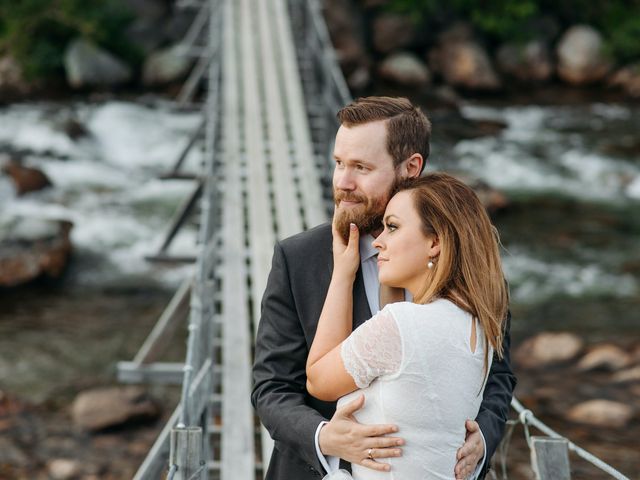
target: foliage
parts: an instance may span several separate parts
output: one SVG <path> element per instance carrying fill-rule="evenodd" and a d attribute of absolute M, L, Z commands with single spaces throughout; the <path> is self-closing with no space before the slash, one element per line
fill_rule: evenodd
<path fill-rule="evenodd" d="M 563 30 L 572 25 L 579 23 L 591 25 L 603 34 L 610 54 L 618 61 L 627 61 L 640 56 L 640 0 L 485 0 L 481 2 L 474 0 L 390 0 L 389 8 L 393 11 L 410 15 L 416 22 L 429 27 L 443 26 L 455 20 L 466 20 L 491 41 L 524 41 L 535 37 L 538 32 L 532 27 L 537 19 L 548 18 L 556 19 Z"/>
<path fill-rule="evenodd" d="M 33 79 L 61 75 L 63 71 L 63 59 L 64 51 L 69 41 L 79 35 L 105 47 L 129 61 L 135 60 L 135 55 L 123 39 L 122 32 L 132 18 L 131 13 L 121 0 L 0 0 L 0 54 L 10 54 L 22 65 L 26 78 Z"/>

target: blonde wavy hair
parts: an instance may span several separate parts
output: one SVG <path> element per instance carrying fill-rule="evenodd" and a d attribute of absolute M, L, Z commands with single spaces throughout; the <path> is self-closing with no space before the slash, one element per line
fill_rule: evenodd
<path fill-rule="evenodd" d="M 469 186 L 452 176 L 444 173 L 430 173 L 418 178 L 403 180 L 395 187 L 394 192 L 409 191 L 421 221 L 424 234 L 429 237 L 437 236 L 440 246 L 440 250 L 423 288 L 414 299 L 415 303 L 425 304 L 440 298 L 446 298 L 477 319 L 485 332 L 485 373 L 488 365 L 488 344 L 501 359 L 503 355 L 503 339 L 508 306 L 508 292 L 502 269 L 499 251 L 499 236 L 479 198 Z"/>

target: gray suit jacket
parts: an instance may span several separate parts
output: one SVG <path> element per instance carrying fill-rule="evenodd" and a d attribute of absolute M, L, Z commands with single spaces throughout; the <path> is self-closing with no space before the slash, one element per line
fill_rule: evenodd
<path fill-rule="evenodd" d="M 271 270 L 262 302 L 262 312 L 255 345 L 254 384 L 252 402 L 261 420 L 276 443 L 266 476 L 267 480 L 303 480 L 321 478 L 323 471 L 316 454 L 314 436 L 320 422 L 331 418 L 335 410 L 335 403 L 319 401 L 307 394 L 305 370 L 307 355 L 313 340 L 330 281 L 333 268 L 331 226 L 324 224 L 284 240 L 275 245 Z M 492 455 L 501 438 L 515 382 L 509 363 L 509 335 L 505 340 L 506 355 L 503 361 L 493 362 L 478 418 L 487 446 L 488 459 Z M 358 271 L 354 285 L 353 323 L 355 328 L 371 317 L 361 272 Z"/>

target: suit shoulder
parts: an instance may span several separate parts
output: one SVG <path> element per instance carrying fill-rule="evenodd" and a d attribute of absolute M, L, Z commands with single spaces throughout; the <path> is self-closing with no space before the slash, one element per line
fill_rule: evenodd
<path fill-rule="evenodd" d="M 297 255 L 320 250 L 331 246 L 332 239 L 331 224 L 324 223 L 310 229 L 287 238 L 279 242 L 279 245 L 286 254 L 295 254 Z"/>

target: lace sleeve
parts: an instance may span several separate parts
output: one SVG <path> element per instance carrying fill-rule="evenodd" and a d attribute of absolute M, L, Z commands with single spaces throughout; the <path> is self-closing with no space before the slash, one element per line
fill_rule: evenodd
<path fill-rule="evenodd" d="M 343 343 L 341 347 L 341 357 L 346 370 L 352 377 L 359 388 L 366 388 L 375 378 L 395 373 L 399 370 L 402 359 L 402 343 L 399 330 L 395 320 L 389 309 L 385 308 L 354 331 Z"/>

